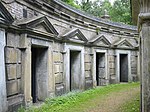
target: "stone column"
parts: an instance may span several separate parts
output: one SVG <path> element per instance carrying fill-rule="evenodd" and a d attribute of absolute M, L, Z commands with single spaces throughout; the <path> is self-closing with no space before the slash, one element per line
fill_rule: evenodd
<path fill-rule="evenodd" d="M 0 29 L 0 112 L 5 112 L 6 111 L 8 106 L 7 107 L 7 102 L 6 87 L 6 83 L 5 68 L 5 63 L 4 50 L 5 44 L 6 46 L 5 39 L 5 31 Z"/>
<path fill-rule="evenodd" d="M 140 0 L 140 5 L 141 7 L 139 17 L 138 26 L 140 34 L 140 41 L 141 45 L 140 45 L 141 67 L 141 92 L 142 90 L 141 99 L 141 111 L 144 112 L 150 112 L 150 1 L 148 0 Z"/>

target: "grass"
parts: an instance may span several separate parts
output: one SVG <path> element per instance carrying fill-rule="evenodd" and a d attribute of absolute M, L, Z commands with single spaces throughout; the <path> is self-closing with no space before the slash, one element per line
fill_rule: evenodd
<path fill-rule="evenodd" d="M 100 99 L 102 99 L 108 96 L 108 95 L 114 93 L 112 92 L 117 92 L 136 87 L 140 86 L 139 85 L 139 83 L 129 83 L 127 84 L 116 84 L 110 85 L 103 87 L 99 87 L 89 90 L 82 92 L 72 92 L 65 95 L 59 97 L 51 98 L 46 99 L 44 104 L 42 104 L 39 108 L 35 107 L 30 107 L 30 108 L 26 110 L 23 108 L 21 108 L 17 111 L 20 112 L 74 112 L 78 107 L 79 111 L 83 108 L 88 108 L 89 105 L 82 105 L 92 99 L 94 99 L 98 97 Z M 120 107 L 120 109 L 123 109 L 128 111 L 122 111 L 125 112 L 137 112 L 128 110 L 130 111 L 126 110 L 132 108 L 131 109 L 133 110 L 133 108 L 135 109 L 139 108 L 139 104 L 138 104 L 137 100 L 139 97 L 138 95 L 135 100 L 132 101 L 125 104 L 124 105 L 123 107 Z M 130 105 L 132 104 L 133 106 Z"/>
<path fill-rule="evenodd" d="M 119 111 L 124 112 L 140 112 L 140 94 L 138 94 L 135 96 L 129 101 L 122 105 L 119 109 Z"/>

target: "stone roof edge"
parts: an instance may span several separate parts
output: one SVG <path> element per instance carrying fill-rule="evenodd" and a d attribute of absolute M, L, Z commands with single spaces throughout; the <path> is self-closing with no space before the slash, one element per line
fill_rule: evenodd
<path fill-rule="evenodd" d="M 137 31 L 137 27 L 132 25 L 128 25 L 116 22 L 109 21 L 105 21 L 99 18 L 93 16 L 84 12 L 74 8 L 75 7 L 72 7 L 65 3 L 59 0 L 51 0 L 54 2 L 66 9 L 73 12 L 74 13 L 75 13 L 85 18 L 87 18 L 93 21 L 99 22 L 105 24 L 105 25 L 109 25 L 120 28 L 126 29 L 133 30 Z"/>

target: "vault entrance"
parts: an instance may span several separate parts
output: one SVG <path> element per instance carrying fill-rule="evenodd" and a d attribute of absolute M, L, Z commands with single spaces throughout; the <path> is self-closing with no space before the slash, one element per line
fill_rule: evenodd
<path fill-rule="evenodd" d="M 78 90 L 80 85 L 80 81 L 81 69 L 81 52 L 79 51 L 70 51 L 70 91 L 74 90 Z"/>
<path fill-rule="evenodd" d="M 34 47 L 33 46 L 31 50 L 32 54 L 32 61 L 31 65 L 32 69 L 31 84 L 31 94 L 33 101 L 33 103 L 38 103 L 36 102 L 41 101 L 45 100 L 45 99 L 47 96 L 47 89 L 48 83 L 47 85 L 48 74 L 47 67 L 48 55 L 47 51 L 48 52 L 47 48 Z"/>
<path fill-rule="evenodd" d="M 126 54 L 120 54 L 120 82 L 128 82 L 128 55 Z"/>
<path fill-rule="evenodd" d="M 106 73 L 105 72 L 105 53 L 96 53 L 96 76 L 97 86 L 105 85 L 103 84 L 104 82 Z"/>

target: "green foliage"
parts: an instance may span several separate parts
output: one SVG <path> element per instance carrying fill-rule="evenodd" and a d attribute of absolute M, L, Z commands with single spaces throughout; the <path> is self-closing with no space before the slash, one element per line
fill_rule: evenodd
<path fill-rule="evenodd" d="M 19 112 L 74 112 L 73 107 L 81 108 L 81 110 L 83 109 L 83 105 L 82 104 L 86 102 L 88 102 L 88 100 L 92 99 L 97 98 L 101 99 L 108 96 L 108 94 L 113 94 L 113 92 L 118 92 L 129 88 L 133 88 L 139 86 L 139 83 L 130 83 L 128 84 L 116 84 L 103 87 L 100 87 L 89 90 L 82 92 L 72 92 L 68 94 L 58 97 L 54 98 L 50 98 L 46 99 L 45 103 L 40 107 L 39 108 L 33 107 L 30 108 L 26 110 L 26 111 L 21 108 Z M 87 104 L 86 106 L 88 106 Z"/>
<path fill-rule="evenodd" d="M 130 0 L 116 0 L 114 3 L 113 8 L 112 6 L 112 10 L 109 11 L 112 19 L 112 21 L 121 22 L 128 24 L 131 24 L 131 17 L 130 4 Z"/>
<path fill-rule="evenodd" d="M 64 2 L 78 9 L 80 8 L 79 5 L 76 4 L 74 0 L 61 0 Z"/>
<path fill-rule="evenodd" d="M 91 14 L 95 16 L 100 17 L 104 15 L 104 11 L 107 10 L 109 15 L 110 15 L 112 21 L 125 23 L 126 24 L 132 24 L 131 21 L 131 17 L 130 4 L 130 0 L 116 0 L 112 6 L 109 0 L 103 0 L 105 1 L 100 0 L 97 0 L 93 2 L 90 0 L 81 0 L 81 1 L 80 5 L 77 1 L 73 0 L 61 0 L 67 3 L 72 6 L 82 10 L 83 11 L 88 12 L 86 13 Z"/>

